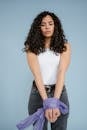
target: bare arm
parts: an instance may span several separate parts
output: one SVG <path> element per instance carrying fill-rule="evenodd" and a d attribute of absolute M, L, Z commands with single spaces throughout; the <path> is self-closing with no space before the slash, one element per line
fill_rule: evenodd
<path fill-rule="evenodd" d="M 58 78 L 57 79 L 56 86 L 54 94 L 54 98 L 55 97 L 59 99 L 63 88 L 65 76 L 65 74 L 67 70 L 70 63 L 70 62 L 71 48 L 69 42 L 67 45 L 66 43 L 67 50 L 61 54 L 60 58 L 60 62 L 58 70 L 58 75 L 57 76 Z"/>
<path fill-rule="evenodd" d="M 43 100 L 47 98 L 47 96 L 45 88 L 43 84 L 42 78 L 39 65 L 37 57 L 37 55 L 33 54 L 35 53 L 29 52 L 27 54 L 27 58 L 28 64 L 32 72 L 35 79 L 36 84 L 39 92 Z"/>

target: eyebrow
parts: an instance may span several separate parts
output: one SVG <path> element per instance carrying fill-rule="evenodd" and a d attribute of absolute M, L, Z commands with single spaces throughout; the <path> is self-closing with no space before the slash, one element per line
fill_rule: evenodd
<path fill-rule="evenodd" d="M 48 23 L 53 23 L 53 21 L 48 21 Z M 41 25 L 43 22 L 43 24 L 47 23 L 42 21 Z"/>

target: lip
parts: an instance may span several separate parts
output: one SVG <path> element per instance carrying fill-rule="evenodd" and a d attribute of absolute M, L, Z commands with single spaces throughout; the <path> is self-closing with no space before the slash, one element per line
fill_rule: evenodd
<path fill-rule="evenodd" d="M 51 31 L 47 31 L 44 33 L 51 33 Z"/>

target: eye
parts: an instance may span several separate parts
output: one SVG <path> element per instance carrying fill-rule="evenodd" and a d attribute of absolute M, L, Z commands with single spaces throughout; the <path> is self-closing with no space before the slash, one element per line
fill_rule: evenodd
<path fill-rule="evenodd" d="M 49 25 L 53 25 L 52 21 L 51 23 L 50 21 Z"/>
<path fill-rule="evenodd" d="M 53 25 L 53 23 L 48 24 L 51 25 Z"/>
<path fill-rule="evenodd" d="M 45 26 L 45 24 L 41 24 L 41 26 Z"/>

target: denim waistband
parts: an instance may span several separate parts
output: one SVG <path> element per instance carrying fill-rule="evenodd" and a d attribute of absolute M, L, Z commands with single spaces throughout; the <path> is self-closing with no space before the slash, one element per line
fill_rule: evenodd
<path fill-rule="evenodd" d="M 57 84 L 53 84 L 51 85 L 44 85 L 47 92 L 51 92 L 55 90 L 55 85 Z M 34 79 L 33 81 L 33 88 L 34 86 L 36 90 L 37 88 L 35 81 Z M 64 83 L 62 92 L 66 90 L 65 84 Z"/>
<path fill-rule="evenodd" d="M 46 88 L 55 87 L 55 84 L 50 84 L 52 85 L 44 85 Z M 33 80 L 33 85 L 36 86 L 35 80 Z"/>

